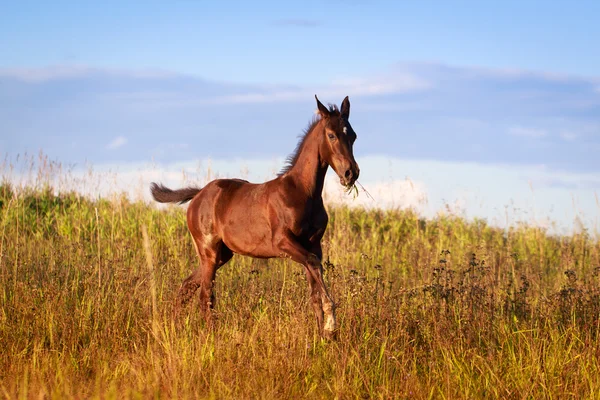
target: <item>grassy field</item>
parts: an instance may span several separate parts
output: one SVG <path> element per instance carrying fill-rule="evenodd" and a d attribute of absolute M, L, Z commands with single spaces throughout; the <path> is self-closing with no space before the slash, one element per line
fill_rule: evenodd
<path fill-rule="evenodd" d="M 449 399 L 498 398 L 600 398 L 600 240 L 587 232 L 554 238 L 538 228 L 523 226 L 503 230 L 450 215 L 426 221 L 409 211 L 369 211 L 330 207 L 330 225 L 324 239 L 326 279 L 338 306 L 339 338 L 335 343 L 319 339 L 302 267 L 285 260 L 260 261 L 237 256 L 217 273 L 215 325 L 208 328 L 191 303 L 179 321 L 172 318 L 172 302 L 179 286 L 197 262 L 181 206 L 162 210 L 124 197 L 92 202 L 73 193 L 55 195 L 48 187 L 15 190 L 5 183 L 0 189 L 0 396 L 8 398 L 369 398 L 445 398 Z"/>

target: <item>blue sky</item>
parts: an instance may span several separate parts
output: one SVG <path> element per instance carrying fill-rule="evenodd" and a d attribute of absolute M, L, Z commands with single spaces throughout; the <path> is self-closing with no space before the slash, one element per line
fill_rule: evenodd
<path fill-rule="evenodd" d="M 326 1 L 290 2 L 210 2 L 176 0 L 135 2 L 3 2 L 0 9 L 0 152 L 9 156 L 42 150 L 49 156 L 67 164 L 88 162 L 120 169 L 153 161 L 168 169 L 202 160 L 214 159 L 224 175 L 235 175 L 242 164 L 253 164 L 255 180 L 268 178 L 291 150 L 315 108 L 313 95 L 317 93 L 324 102 L 339 102 L 348 94 L 352 104 L 351 121 L 358 134 L 355 153 L 364 163 L 361 181 L 381 188 L 382 179 L 408 190 L 399 180 L 409 177 L 429 199 L 431 212 L 449 202 L 463 202 L 471 215 L 489 217 L 513 199 L 520 199 L 519 207 L 532 207 L 533 196 L 544 214 L 570 209 L 556 217 L 568 226 L 579 212 L 591 225 L 598 224 L 600 180 L 600 54 L 598 50 L 600 3 L 594 2 L 442 2 Z M 464 199 L 489 205 L 476 209 Z"/>
<path fill-rule="evenodd" d="M 600 52 L 596 51 L 600 28 L 597 22 L 600 6 L 597 1 L 506 1 L 498 2 L 460 1 L 449 3 L 433 1 L 404 2 L 392 1 L 353 1 L 249 2 L 176 0 L 172 1 L 58 1 L 49 2 L 35 1 L 3 2 L 0 8 L 0 67 L 25 67 L 75 63 L 103 67 L 130 68 L 157 68 L 193 74 L 217 80 L 244 82 L 325 83 L 339 75 L 374 73 L 383 66 L 402 61 L 425 61 L 459 65 L 540 70 L 590 76 L 600 69 Z"/>

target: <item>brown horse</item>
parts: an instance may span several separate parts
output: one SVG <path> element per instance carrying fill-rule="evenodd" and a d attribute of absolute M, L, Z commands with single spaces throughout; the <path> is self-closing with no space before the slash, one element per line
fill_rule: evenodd
<path fill-rule="evenodd" d="M 328 216 L 323 204 L 322 193 L 326 173 L 329 166 L 336 172 L 343 186 L 352 187 L 359 175 L 359 168 L 353 156 L 353 144 L 357 137 L 349 122 L 350 104 L 348 97 L 343 100 L 340 110 L 335 106 L 325 107 L 316 97 L 319 118 L 315 118 L 306 130 L 295 151 L 288 159 L 288 164 L 276 178 L 261 184 L 256 184 L 240 179 L 217 179 L 210 182 L 203 189 L 190 187 L 174 191 L 152 182 L 151 191 L 155 200 L 162 203 L 175 202 L 182 204 L 191 200 L 187 213 L 187 222 L 201 264 L 183 283 L 179 291 L 176 306 L 177 311 L 191 298 L 196 290 L 200 287 L 200 305 L 209 320 L 214 301 L 213 284 L 217 269 L 229 261 L 234 253 L 259 258 L 289 258 L 304 266 L 311 293 L 311 298 L 320 334 L 331 339 L 336 331 L 335 306 L 323 279 L 321 240 L 328 222 Z"/>

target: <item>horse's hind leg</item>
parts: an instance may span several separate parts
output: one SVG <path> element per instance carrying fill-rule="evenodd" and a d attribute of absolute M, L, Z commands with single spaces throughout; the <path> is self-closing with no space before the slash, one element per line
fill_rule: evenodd
<path fill-rule="evenodd" d="M 213 287 L 217 269 L 230 260 L 233 254 L 229 248 L 221 241 L 217 241 L 207 240 L 206 236 L 199 238 L 194 237 L 194 242 L 200 261 L 200 265 L 183 283 L 179 291 L 176 306 L 176 313 L 191 299 L 197 289 L 200 289 L 199 298 L 200 304 L 200 308 L 206 318 L 210 320 L 211 314 L 211 310 L 214 305 L 214 298 Z"/>
<path fill-rule="evenodd" d="M 201 266 L 196 270 L 184 280 L 178 292 L 177 297 L 175 301 L 174 312 L 177 316 L 181 311 L 182 307 L 185 306 L 194 295 L 196 291 L 200 286 L 198 277 L 199 277 L 202 268 Z"/>
<path fill-rule="evenodd" d="M 206 318 L 211 319 L 215 301 L 214 290 L 214 283 L 217 270 L 232 258 L 233 252 L 220 240 L 213 242 L 204 241 L 204 248 L 199 251 L 202 265 L 202 270 L 200 278 L 200 307 Z"/>

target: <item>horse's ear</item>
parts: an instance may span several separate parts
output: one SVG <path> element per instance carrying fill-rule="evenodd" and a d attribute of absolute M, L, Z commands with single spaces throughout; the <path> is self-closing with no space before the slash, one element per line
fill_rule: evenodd
<path fill-rule="evenodd" d="M 350 104 L 348 96 L 346 96 L 343 101 L 341 107 L 341 116 L 347 119 L 349 118 L 350 108 Z"/>
<path fill-rule="evenodd" d="M 315 93 L 315 98 L 317 103 L 318 109 L 318 111 L 322 118 L 329 118 L 330 114 L 330 113 L 326 106 L 325 106 L 321 103 L 317 97 L 317 96 Z"/>

